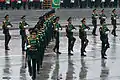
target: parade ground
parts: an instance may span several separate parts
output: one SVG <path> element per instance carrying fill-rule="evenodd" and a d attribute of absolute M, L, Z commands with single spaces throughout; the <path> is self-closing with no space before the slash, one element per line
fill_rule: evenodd
<path fill-rule="evenodd" d="M 60 52 L 63 54 L 57 55 L 52 50 L 56 42 L 52 41 L 51 41 L 45 52 L 44 62 L 43 64 L 43 68 L 40 69 L 40 74 L 37 74 L 37 79 L 35 80 L 120 80 L 120 72 L 119 68 L 120 64 L 120 28 L 118 24 L 117 27 L 117 37 L 115 37 L 109 33 L 109 39 L 110 47 L 107 51 L 106 53 L 107 55 L 107 59 L 101 59 L 101 45 L 99 29 L 99 19 L 98 21 L 97 32 L 98 36 L 93 36 L 92 33 L 93 26 L 91 24 L 91 19 L 92 9 L 71 9 L 73 10 L 67 9 L 63 9 L 61 10 L 57 10 L 56 15 L 60 16 L 60 23 L 63 27 L 63 29 L 60 33 Z M 0 80 L 32 80 L 28 72 L 28 68 L 29 67 L 25 68 L 26 59 L 25 61 L 25 56 L 22 52 L 21 45 L 21 38 L 19 33 L 18 24 L 20 22 L 20 18 L 22 15 L 26 15 L 26 21 L 31 25 L 27 28 L 34 27 L 35 23 L 36 24 L 39 19 L 39 17 L 43 14 L 49 10 L 13 10 L 15 11 L 10 10 L 6 11 L 7 10 L 3 11 L 0 11 Z M 89 43 L 86 50 L 88 52 L 84 54 L 88 55 L 85 57 L 81 57 L 80 49 L 81 47 L 81 41 L 78 36 L 79 27 L 78 26 L 82 23 L 80 22 L 83 17 L 86 17 L 86 23 L 90 26 L 90 30 L 88 31 L 87 31 Z M 68 23 L 66 21 L 69 16 L 73 16 L 73 24 L 78 29 L 74 31 L 74 35 L 76 39 L 76 40 L 74 48 L 73 56 L 68 56 L 68 42 L 64 26 Z M 12 37 L 12 38 L 9 44 L 10 48 L 10 50 L 9 51 L 5 51 L 4 46 L 4 34 L 2 33 L 1 26 L 2 22 L 4 19 L 5 14 L 9 14 L 11 23 L 13 23 L 13 28 L 11 28 L 10 33 Z M 106 23 L 109 24 L 108 27 L 111 31 L 113 29 L 112 28 L 110 16 L 112 10 L 110 9 L 105 9 L 105 14 L 106 12 L 107 18 Z M 119 17 L 119 8 L 117 12 L 118 14 Z M 119 20 L 118 18 L 118 22 L 119 24 Z"/>

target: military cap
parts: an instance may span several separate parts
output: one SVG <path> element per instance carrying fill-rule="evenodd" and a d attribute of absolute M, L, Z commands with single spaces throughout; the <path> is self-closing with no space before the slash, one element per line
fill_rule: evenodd
<path fill-rule="evenodd" d="M 24 15 L 20 18 L 23 19 L 27 16 L 25 15 Z"/>
<path fill-rule="evenodd" d="M 112 12 L 113 12 L 117 9 L 113 9 Z"/>
<path fill-rule="evenodd" d="M 100 11 L 103 12 L 105 10 L 103 9 Z"/>
<path fill-rule="evenodd" d="M 85 18 L 84 18 L 80 21 L 83 22 L 87 19 Z"/>
<path fill-rule="evenodd" d="M 61 17 L 57 16 L 54 20 L 55 21 Z"/>
<path fill-rule="evenodd" d="M 70 21 L 72 18 L 73 17 L 69 17 L 67 21 Z"/>
<path fill-rule="evenodd" d="M 6 18 L 10 15 L 7 14 L 7 16 L 6 14 L 4 18 Z"/>
<path fill-rule="evenodd" d="M 95 9 L 93 9 L 93 12 L 97 10 Z"/>

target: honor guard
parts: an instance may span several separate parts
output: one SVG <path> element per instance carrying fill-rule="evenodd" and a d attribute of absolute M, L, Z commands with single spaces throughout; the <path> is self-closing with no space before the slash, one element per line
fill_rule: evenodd
<path fill-rule="evenodd" d="M 9 22 L 9 15 L 6 15 L 4 18 L 6 19 L 4 20 L 2 25 L 3 33 L 5 36 L 5 50 L 10 50 L 8 46 L 9 42 L 11 38 L 11 36 L 9 32 L 9 28 L 14 26 Z"/>
<path fill-rule="evenodd" d="M 94 36 L 98 36 L 96 34 L 97 25 L 97 21 L 98 15 L 96 13 L 96 9 L 94 9 L 92 15 L 92 23 L 94 27 L 92 33 Z"/>
<path fill-rule="evenodd" d="M 104 13 L 104 9 L 102 9 L 100 14 L 99 17 L 101 26 L 105 21 L 107 17 L 106 16 Z"/>
<path fill-rule="evenodd" d="M 25 15 L 21 17 L 21 21 L 22 20 L 19 24 L 20 33 L 22 41 L 22 51 L 26 51 L 23 49 L 25 49 L 26 37 L 27 39 L 26 32 L 26 27 L 28 27 L 28 25 L 25 20 Z"/>
<path fill-rule="evenodd" d="M 102 42 L 101 56 L 102 59 L 108 59 L 104 56 L 108 56 L 106 54 L 107 49 L 111 46 L 109 46 L 108 38 L 108 34 L 110 31 L 107 27 L 106 23 L 105 22 L 102 24 L 102 28 L 101 26 L 99 30 L 100 32 L 100 39 Z"/>
<path fill-rule="evenodd" d="M 62 31 L 62 28 L 60 24 L 59 23 L 59 17 L 56 17 L 55 20 L 54 26 L 54 30 L 55 34 L 54 32 L 56 42 L 55 43 L 55 48 L 54 46 L 53 51 L 57 53 L 57 54 L 61 54 L 59 51 L 59 33 L 60 27 Z M 56 50 L 57 50 L 57 51 L 56 52 Z"/>
<path fill-rule="evenodd" d="M 90 29 L 86 24 L 86 19 L 84 17 L 82 21 L 81 19 L 82 25 L 80 25 L 79 32 L 79 37 L 81 40 L 81 56 L 86 56 L 84 53 L 87 51 L 85 50 L 88 44 L 89 40 L 87 38 L 87 32 L 86 34 L 87 28 L 89 30 Z"/>
<path fill-rule="evenodd" d="M 117 36 L 116 34 L 116 30 L 117 26 L 116 27 L 117 22 L 118 21 L 116 21 L 118 17 L 116 13 L 116 9 L 113 9 L 111 16 L 111 22 L 113 26 L 113 29 L 111 33 L 112 35 Z"/>
<path fill-rule="evenodd" d="M 28 70 L 31 77 L 32 75 L 32 79 L 35 80 L 36 78 L 36 67 L 38 55 L 39 53 L 38 54 L 39 50 L 39 39 L 37 37 L 37 31 L 33 30 L 31 31 L 33 32 L 31 32 L 29 37 L 27 39 L 27 43 L 26 44 L 27 48 L 26 52 L 28 61 Z M 32 65 L 31 63 L 32 61 Z"/>
<path fill-rule="evenodd" d="M 66 27 L 66 35 L 68 39 L 68 55 L 74 55 L 70 52 L 73 51 L 74 44 L 76 40 L 73 36 L 73 31 L 72 30 L 76 29 L 72 24 L 72 18 L 70 16 L 67 21 L 68 21 L 68 25 Z"/>

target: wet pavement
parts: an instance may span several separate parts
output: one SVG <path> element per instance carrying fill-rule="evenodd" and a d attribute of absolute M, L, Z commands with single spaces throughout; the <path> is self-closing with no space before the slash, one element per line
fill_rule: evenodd
<path fill-rule="evenodd" d="M 91 35 L 91 29 L 88 33 L 89 44 L 86 50 L 88 52 L 86 53 L 87 57 L 81 57 L 80 54 L 80 49 L 81 45 L 80 44 L 80 40 L 78 36 L 78 30 L 76 31 L 74 31 L 76 40 L 74 48 L 74 53 L 73 51 L 74 56 L 69 57 L 67 54 L 67 38 L 65 35 L 65 31 L 64 28 L 61 32 L 60 39 L 60 52 L 62 52 L 62 54 L 58 56 L 54 53 L 53 53 L 51 49 L 54 45 L 54 44 L 52 41 L 50 44 L 47 51 L 46 50 L 43 67 L 41 70 L 41 73 L 38 75 L 36 80 L 120 80 L 120 74 L 119 76 L 120 70 L 119 71 L 120 61 L 120 56 L 119 52 L 120 46 L 120 36 L 118 35 L 118 37 L 113 37 L 110 33 L 109 36 L 110 48 L 107 52 L 108 58 L 107 60 L 102 60 L 100 56 L 101 46 L 101 42 L 99 37 L 99 33 L 98 32 L 98 36 L 95 37 Z M 31 80 L 31 79 L 28 72 L 28 68 L 24 69 L 25 63 L 25 59 L 23 55 L 22 56 L 21 45 L 21 40 L 19 36 L 18 30 L 11 30 L 12 39 L 10 42 L 10 51 L 5 51 L 4 48 L 4 36 L 1 33 L 1 35 L 3 38 L 0 39 L 0 80 Z M 118 27 L 117 34 L 118 34 L 120 34 L 119 29 Z M 111 29 L 112 26 L 107 26 Z"/>
<path fill-rule="evenodd" d="M 86 52 L 87 57 L 81 57 L 80 54 L 80 50 L 81 46 L 79 37 L 78 36 L 78 32 L 79 28 L 77 27 L 76 26 L 77 29 L 74 33 L 76 40 L 74 48 L 73 56 L 71 56 L 71 57 L 67 55 L 67 49 L 68 43 L 67 38 L 65 35 L 65 29 L 64 27 L 62 31 L 60 31 L 60 52 L 62 52 L 62 54 L 58 56 L 52 51 L 53 45 L 54 47 L 54 42 L 51 42 L 47 49 L 45 54 L 43 67 L 40 71 L 40 74 L 38 75 L 36 80 L 120 80 L 120 76 L 119 74 L 120 72 L 119 68 L 120 64 L 120 55 L 119 50 L 120 52 L 120 29 L 119 24 L 117 30 L 118 37 L 115 37 L 110 34 L 109 35 L 110 48 L 108 49 L 107 54 L 108 59 L 106 60 L 102 60 L 100 55 L 101 49 L 101 43 L 99 33 L 97 28 L 97 32 L 98 36 L 95 37 L 91 35 L 91 34 L 93 27 L 94 26 L 90 26 L 91 29 L 87 32 L 89 41 L 89 44 L 86 49 L 87 53 Z M 4 48 L 4 35 L 2 34 L 2 30 L 0 30 L 0 80 L 31 80 L 31 79 L 28 72 L 28 68 L 25 69 L 25 55 L 22 55 L 21 46 L 21 40 L 19 34 L 19 30 L 17 29 L 15 30 L 10 30 L 10 32 L 12 36 L 12 38 L 9 45 L 11 50 L 9 51 L 5 51 Z M 37 18 L 40 11 L 35 11 L 37 12 L 32 11 L 32 12 L 29 16 L 37 13 L 37 15 L 33 15 L 36 17 L 28 17 L 27 21 L 30 23 L 31 27 L 36 24 Z M 17 27 L 19 19 L 17 19 L 17 18 L 25 13 L 27 14 L 31 11 L 25 12 L 27 11 L 20 12 L 23 13 L 18 15 L 19 12 L 12 14 L 14 11 L 11 11 L 9 12 L 16 18 L 12 19 L 15 26 L 16 27 Z M 76 18 L 73 22 L 74 25 L 78 25 L 80 23 L 80 19 L 82 18 Z M 68 16 L 64 18 L 59 22 L 63 25 L 64 25 L 68 22 L 65 22 L 65 18 L 69 17 Z M 4 13 L 2 10 L 0 17 L 4 16 L 2 15 L 10 11 L 6 11 Z M 90 18 L 88 18 L 87 24 L 91 24 L 91 22 Z M 110 25 L 107 27 L 111 30 L 112 30 L 112 26 Z M 110 23 L 110 20 L 107 20 L 107 23 Z M 70 14 L 74 16 L 72 13 L 68 13 Z M 60 15 L 63 17 L 64 17 L 64 15 Z M 73 11 L 77 11 L 79 10 L 75 10 Z M 89 17 L 89 15 L 89 13 L 85 13 L 88 14 Z M 70 10 L 67 11 L 70 12 Z M 82 14 L 83 13 L 79 14 L 82 15 Z M 98 28 L 100 27 L 99 25 Z"/>

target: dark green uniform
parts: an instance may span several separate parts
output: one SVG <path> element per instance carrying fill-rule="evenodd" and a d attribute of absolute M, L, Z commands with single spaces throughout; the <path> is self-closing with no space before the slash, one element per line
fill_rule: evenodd
<path fill-rule="evenodd" d="M 42 66 L 44 55 L 45 48 L 44 45 L 44 38 L 43 40 L 44 35 L 44 33 L 43 35 L 40 31 L 38 35 L 39 41 L 39 46 L 40 44 L 38 57 L 37 64 L 37 70 L 39 75 L 39 69 L 43 67 Z"/>
<path fill-rule="evenodd" d="M 54 50 L 53 48 L 54 52 L 55 52 L 57 48 L 57 54 L 60 54 L 59 49 L 59 33 L 60 27 L 62 29 L 61 25 L 57 22 L 55 22 L 54 25 L 54 30 L 55 34 L 54 32 L 55 38 L 56 40 Z"/>
<path fill-rule="evenodd" d="M 32 79 L 35 80 L 36 78 L 36 67 L 38 55 L 39 53 L 38 54 L 39 48 L 39 39 L 36 37 L 34 40 L 32 37 L 28 37 L 27 40 L 27 50 L 26 50 L 28 61 L 28 67 L 30 75 L 31 77 L 32 75 Z M 32 60 L 32 64 L 31 66 L 31 62 Z"/>
<path fill-rule="evenodd" d="M 25 29 L 26 31 L 25 26 L 29 25 L 24 21 L 23 21 L 19 23 L 20 35 L 21 35 L 22 43 L 22 50 L 23 52 L 25 48 L 26 36 L 27 38 L 26 33 Z"/>
<path fill-rule="evenodd" d="M 100 22 L 101 25 L 105 22 L 106 16 L 103 11 L 105 10 L 102 10 L 100 16 L 99 14 L 100 18 L 99 16 Z"/>
<path fill-rule="evenodd" d="M 83 52 L 87 52 L 85 50 L 87 45 L 88 45 L 89 40 L 87 38 L 87 34 L 85 30 L 87 29 L 91 29 L 89 27 L 82 23 L 81 27 L 80 25 L 79 33 L 79 37 L 81 40 L 81 56 L 87 56 L 83 54 L 85 53 Z"/>
<path fill-rule="evenodd" d="M 8 45 L 11 38 L 11 36 L 9 32 L 9 27 L 12 27 L 12 25 L 8 20 L 4 20 L 6 21 L 3 21 L 2 30 L 3 28 L 3 33 L 5 36 L 5 50 L 9 50 L 9 49 Z"/>
<path fill-rule="evenodd" d="M 92 34 L 96 36 L 97 23 L 97 21 L 98 15 L 94 12 L 93 11 L 92 17 L 92 23 L 94 27 L 92 33 Z M 92 10 L 94 11 L 96 10 Z"/>
<path fill-rule="evenodd" d="M 116 33 L 116 28 L 117 28 L 116 24 L 117 24 L 116 20 L 118 16 L 114 13 L 114 10 L 111 15 L 111 22 L 113 26 L 113 29 L 111 34 L 114 34 L 112 35 L 117 36 Z"/>
<path fill-rule="evenodd" d="M 106 57 L 106 54 L 105 53 L 108 48 L 109 48 L 108 35 L 109 34 L 107 34 L 109 30 L 104 22 L 101 28 L 100 26 L 100 39 L 102 42 L 101 57 L 106 59 L 105 55 Z"/>
<path fill-rule="evenodd" d="M 68 23 L 66 31 L 66 34 L 68 38 L 68 55 L 72 53 L 70 52 L 73 51 L 73 47 L 76 40 L 73 36 L 73 34 L 72 30 L 75 29 L 77 29 L 70 23 Z"/>

